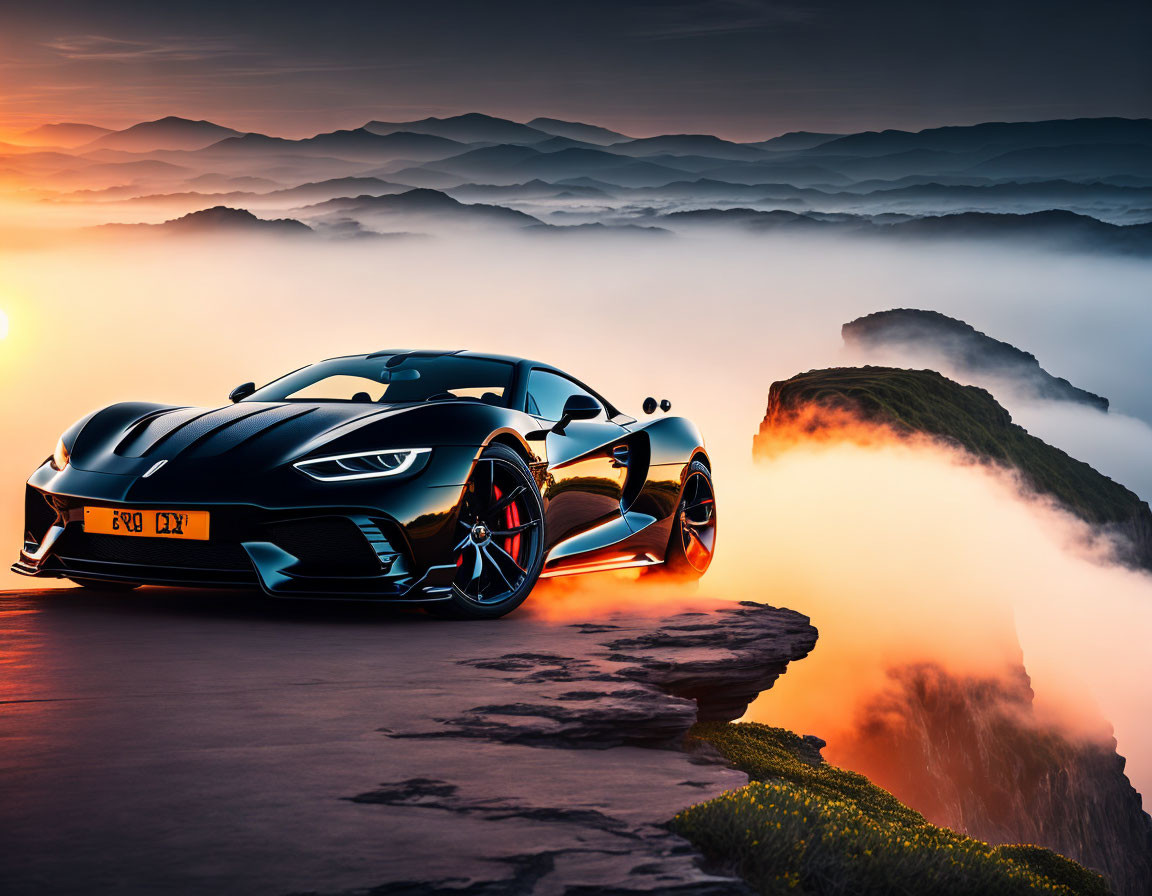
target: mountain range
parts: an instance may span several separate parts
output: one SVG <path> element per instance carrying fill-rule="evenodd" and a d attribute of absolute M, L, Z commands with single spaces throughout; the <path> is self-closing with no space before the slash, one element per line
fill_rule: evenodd
<path fill-rule="evenodd" d="M 116 149 L 134 152 L 146 152 L 156 150 L 194 150 L 204 148 L 227 138 L 239 136 L 241 132 L 203 120 L 195 121 L 170 116 L 155 121 L 139 123 L 123 130 L 106 133 L 83 145 L 82 149 Z"/>
<path fill-rule="evenodd" d="M 311 233 L 311 227 L 292 219 L 261 219 L 246 210 L 219 206 L 192 213 L 158 224 L 104 224 L 98 230 L 114 233 L 132 232 L 141 233 L 159 233 L 210 236 L 218 234 L 245 235 L 297 236 Z"/>
<path fill-rule="evenodd" d="M 66 147 L 72 147 L 90 143 L 103 135 L 113 133 L 112 129 L 88 124 L 63 122 L 43 125 L 24 132 L 20 135 L 22 141 L 34 145 L 44 145 Z"/>
<path fill-rule="evenodd" d="M 102 205 L 124 202 L 161 208 L 176 215 L 217 206 L 296 209 L 342 199 L 328 211 L 307 210 L 299 215 L 339 214 L 369 229 L 379 220 L 419 214 L 423 225 L 441 213 L 460 220 L 456 205 L 498 207 L 514 215 L 487 214 L 488 222 L 523 220 L 560 226 L 655 226 L 685 234 L 729 226 L 761 234 L 789 231 L 900 238 L 1028 240 L 1084 250 L 1148 254 L 1152 216 L 1152 120 L 1111 118 L 995 123 L 910 131 L 871 131 L 845 135 L 799 131 L 744 143 L 709 134 L 669 134 L 635 137 L 591 123 L 541 117 L 522 122 L 479 113 L 404 121 L 375 120 L 303 138 L 288 138 L 171 116 L 117 130 L 76 122 L 42 125 L 0 149 L 0 185 L 36 202 L 89 208 L 93 223 L 101 223 Z M 435 190 L 441 198 L 424 197 L 419 208 L 362 201 L 413 190 Z"/>

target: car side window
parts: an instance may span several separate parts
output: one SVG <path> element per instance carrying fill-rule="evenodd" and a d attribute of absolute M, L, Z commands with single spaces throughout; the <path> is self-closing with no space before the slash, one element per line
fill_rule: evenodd
<path fill-rule="evenodd" d="M 564 377 L 545 370 L 533 369 L 530 373 L 528 383 L 526 407 L 528 413 L 551 421 L 557 421 L 561 418 L 565 402 L 572 395 L 588 395 L 589 393 L 574 382 Z M 604 419 L 605 414 L 603 410 L 599 419 Z"/>

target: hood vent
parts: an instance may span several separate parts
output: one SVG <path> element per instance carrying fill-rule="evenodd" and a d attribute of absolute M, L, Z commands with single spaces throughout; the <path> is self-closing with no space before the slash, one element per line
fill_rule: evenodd
<path fill-rule="evenodd" d="M 141 457 L 161 440 L 186 423 L 208 413 L 202 409 L 192 408 L 182 408 L 145 417 L 132 426 L 113 450 L 118 455 L 128 457 Z"/>
<path fill-rule="evenodd" d="M 174 458 L 179 455 L 198 458 L 218 456 L 248 445 L 274 431 L 287 443 L 305 443 L 337 436 L 369 419 L 389 414 L 394 409 L 377 405 L 315 404 L 242 402 L 216 409 L 182 408 L 146 417 L 131 426 L 114 449 L 117 455 L 130 458 Z"/>

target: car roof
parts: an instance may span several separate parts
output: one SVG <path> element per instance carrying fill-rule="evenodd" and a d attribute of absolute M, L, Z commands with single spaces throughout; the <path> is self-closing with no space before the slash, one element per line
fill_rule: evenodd
<path fill-rule="evenodd" d="M 521 357 L 458 349 L 447 350 L 431 349 L 391 348 L 363 354 L 354 354 L 325 359 L 332 360 L 361 357 L 367 359 L 388 357 L 398 355 L 409 355 L 419 357 L 437 357 L 453 355 L 475 359 L 500 361 L 513 364 L 523 364 L 555 371 L 569 375 L 554 365 Z"/>

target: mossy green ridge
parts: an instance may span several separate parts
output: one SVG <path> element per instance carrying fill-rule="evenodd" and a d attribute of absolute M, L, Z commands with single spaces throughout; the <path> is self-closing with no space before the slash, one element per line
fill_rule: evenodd
<path fill-rule="evenodd" d="M 1049 850 L 1029 845 L 992 846 L 933 824 L 863 776 L 825 763 L 811 744 L 789 731 L 753 723 L 704 723 L 695 727 L 690 737 L 709 743 L 753 780 L 747 786 L 685 810 L 674 818 L 672 828 L 695 844 L 709 860 L 742 876 L 758 893 L 852 896 L 929 893 L 938 896 L 1053 894 L 1060 896 L 1107 896 L 1111 892 L 1101 876 Z"/>
<path fill-rule="evenodd" d="M 1132 543 L 1132 562 L 1152 568 L 1152 510 L 1134 492 L 1013 423 L 1011 416 L 985 389 L 960 385 L 935 371 L 868 366 L 813 370 L 773 384 L 761 433 L 767 436 L 774 426 L 787 421 L 791 414 L 813 405 L 850 411 L 869 421 L 889 426 L 901 434 L 924 434 L 957 446 L 978 459 L 1015 469 L 1030 489 L 1053 498 L 1090 524 L 1114 528 Z"/>

